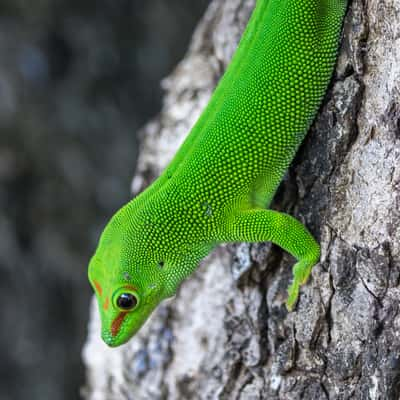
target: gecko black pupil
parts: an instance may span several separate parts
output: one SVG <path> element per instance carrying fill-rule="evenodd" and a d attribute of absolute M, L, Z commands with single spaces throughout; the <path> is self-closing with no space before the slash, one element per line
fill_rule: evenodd
<path fill-rule="evenodd" d="M 129 310 L 135 307 L 137 303 L 137 300 L 135 296 L 129 293 L 123 293 L 118 297 L 117 302 L 118 307 L 125 310 Z"/>

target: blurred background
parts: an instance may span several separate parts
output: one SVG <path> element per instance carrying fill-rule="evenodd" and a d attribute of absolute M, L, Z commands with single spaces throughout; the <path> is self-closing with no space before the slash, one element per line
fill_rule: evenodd
<path fill-rule="evenodd" d="M 1 0 L 0 5 L 0 311 L 0 400 L 67 400 L 79 399 L 79 388 L 84 382 L 84 372 L 80 358 L 80 351 L 85 338 L 91 292 L 86 276 L 86 267 L 103 226 L 112 214 L 130 198 L 130 182 L 134 172 L 138 148 L 137 129 L 160 109 L 162 94 L 159 83 L 183 56 L 196 23 L 204 11 L 210 0 L 34 0 Z"/>

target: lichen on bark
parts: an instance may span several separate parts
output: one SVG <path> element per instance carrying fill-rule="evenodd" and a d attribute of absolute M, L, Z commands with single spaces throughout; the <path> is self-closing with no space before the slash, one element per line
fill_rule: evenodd
<path fill-rule="evenodd" d="M 297 309 L 292 313 L 287 313 L 284 302 L 294 260 L 280 249 L 269 244 L 244 244 L 222 247 L 204 261 L 198 271 L 182 285 L 175 299 L 161 306 L 135 338 L 119 349 L 108 350 L 100 341 L 97 311 L 93 305 L 89 337 L 83 353 L 88 375 L 85 391 L 87 400 L 141 399 L 398 399 L 400 395 L 399 277 L 400 269 L 400 49 L 400 4 L 394 0 L 353 0 L 346 18 L 340 54 L 335 74 L 319 114 L 277 194 L 272 208 L 286 211 L 303 221 L 320 241 L 322 248 L 321 262 L 314 268 L 311 280 L 302 290 Z M 254 5 L 254 0 L 214 0 L 197 28 L 187 55 L 174 72 L 163 84 L 166 91 L 163 109 L 142 131 L 142 150 L 133 187 L 135 194 L 143 189 L 167 164 L 206 104 L 219 78 L 228 64 Z"/>

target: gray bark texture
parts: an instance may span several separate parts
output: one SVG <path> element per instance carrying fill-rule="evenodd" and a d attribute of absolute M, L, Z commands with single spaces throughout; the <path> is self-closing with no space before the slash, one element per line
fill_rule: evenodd
<path fill-rule="evenodd" d="M 307 225 L 322 245 L 322 257 L 302 291 L 296 311 L 287 313 L 284 303 L 294 261 L 289 255 L 271 244 L 243 244 L 220 248 L 204 261 L 196 273 L 182 285 L 175 299 L 160 306 L 142 330 L 126 346 L 110 350 L 100 342 L 98 311 L 93 303 L 88 339 L 83 354 L 87 370 L 87 383 L 83 391 L 86 400 L 157 399 L 285 399 L 400 399 L 400 103 L 400 2 L 396 0 L 354 0 L 350 6 L 345 23 L 343 41 L 335 74 L 320 112 L 278 192 L 272 207 L 295 215 Z M 163 82 L 166 93 L 162 113 L 143 129 L 141 154 L 133 187 L 134 194 L 146 187 L 162 170 L 173 155 L 206 104 L 217 82 L 229 62 L 254 5 L 254 0 L 214 0 L 196 30 L 188 53 L 170 77 Z"/>

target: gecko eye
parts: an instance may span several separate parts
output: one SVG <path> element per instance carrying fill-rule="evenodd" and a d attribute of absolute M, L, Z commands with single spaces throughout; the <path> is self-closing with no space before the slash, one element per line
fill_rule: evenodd
<path fill-rule="evenodd" d="M 136 297 L 131 293 L 123 293 L 118 296 L 118 297 L 116 301 L 117 306 L 122 310 L 127 311 L 131 310 L 135 308 L 138 302 Z"/>

